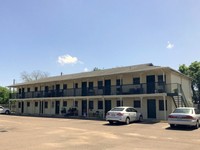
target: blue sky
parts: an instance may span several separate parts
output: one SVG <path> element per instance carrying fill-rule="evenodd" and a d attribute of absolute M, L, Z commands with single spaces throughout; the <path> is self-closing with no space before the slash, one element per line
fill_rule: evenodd
<path fill-rule="evenodd" d="M 176 69 L 182 64 L 188 65 L 194 61 L 200 61 L 200 1 L 196 0 L 169 0 L 165 1 L 159 0 L 151 0 L 149 1 L 141 0 L 49 0 L 0 0 L 0 67 L 1 71 L 0 76 L 0 86 L 7 86 L 12 84 L 14 78 L 17 83 L 22 82 L 20 78 L 20 74 L 25 71 L 30 73 L 35 70 L 40 70 L 46 72 L 51 76 L 59 75 L 60 73 L 67 74 L 89 71 L 96 67 L 101 68 L 109 68 L 147 63 L 153 63 L 154 65 L 167 66 Z"/>

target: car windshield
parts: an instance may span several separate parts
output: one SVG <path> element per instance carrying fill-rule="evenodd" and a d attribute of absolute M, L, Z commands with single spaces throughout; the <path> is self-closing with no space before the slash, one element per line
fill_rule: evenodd
<path fill-rule="evenodd" d="M 175 109 L 173 113 L 180 113 L 191 114 L 192 113 L 192 109 Z"/>
<path fill-rule="evenodd" d="M 110 111 L 123 111 L 125 109 L 123 108 L 114 108 Z"/>

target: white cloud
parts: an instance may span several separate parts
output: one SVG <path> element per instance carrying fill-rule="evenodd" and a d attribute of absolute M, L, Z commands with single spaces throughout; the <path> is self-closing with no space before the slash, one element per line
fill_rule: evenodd
<path fill-rule="evenodd" d="M 78 63 L 78 62 L 82 64 L 84 62 L 79 61 L 77 57 L 74 57 L 67 54 L 68 55 L 59 56 L 57 62 L 62 65 L 69 64 L 74 64 Z"/>
<path fill-rule="evenodd" d="M 88 68 L 84 68 L 84 72 L 88 72 L 90 70 Z"/>
<path fill-rule="evenodd" d="M 170 49 L 174 48 L 174 44 L 172 44 L 172 43 L 168 41 L 167 47 L 165 48 Z"/>

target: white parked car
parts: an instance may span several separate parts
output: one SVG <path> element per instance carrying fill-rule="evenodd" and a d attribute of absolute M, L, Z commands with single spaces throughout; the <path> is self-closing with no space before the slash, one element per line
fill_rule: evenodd
<path fill-rule="evenodd" d="M 192 126 L 196 128 L 197 130 L 199 127 L 200 115 L 200 111 L 198 109 L 191 107 L 178 107 L 180 108 L 176 108 L 168 117 L 168 123 L 169 123 L 171 128 L 175 127 L 177 125 L 183 125 Z"/>
<path fill-rule="evenodd" d="M 134 108 L 132 107 L 128 107 L 122 106 L 120 107 L 115 107 L 111 109 L 111 110 L 107 112 L 106 116 L 106 120 L 109 121 L 110 124 L 113 124 L 115 122 L 123 122 L 127 124 L 131 123 L 129 122 L 138 121 L 142 121 L 143 119 L 143 117 L 141 113 L 137 112 L 138 111 Z"/>
<path fill-rule="evenodd" d="M 11 113 L 10 109 L 6 108 L 2 106 L 0 106 L 0 114 L 10 114 Z"/>

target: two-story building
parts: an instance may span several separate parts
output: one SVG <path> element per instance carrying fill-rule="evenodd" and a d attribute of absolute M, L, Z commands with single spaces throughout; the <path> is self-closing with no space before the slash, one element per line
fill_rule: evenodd
<path fill-rule="evenodd" d="M 104 118 L 107 111 L 116 106 L 133 106 L 140 112 L 142 112 L 144 119 L 156 119 L 161 120 L 166 119 L 167 115 L 173 111 L 176 107 L 183 106 L 191 106 L 192 104 L 191 82 L 190 78 L 169 67 L 154 66 L 153 64 L 141 64 L 143 65 L 138 65 L 93 71 L 74 74 L 55 76 L 28 82 L 11 85 L 9 87 L 17 90 L 13 93 L 10 100 L 14 105 L 13 109 L 16 113 L 34 115 L 64 115 L 60 112 L 65 109 L 67 114 L 69 110 L 75 109 L 76 111 L 75 115 L 89 117 L 97 117 Z"/>

